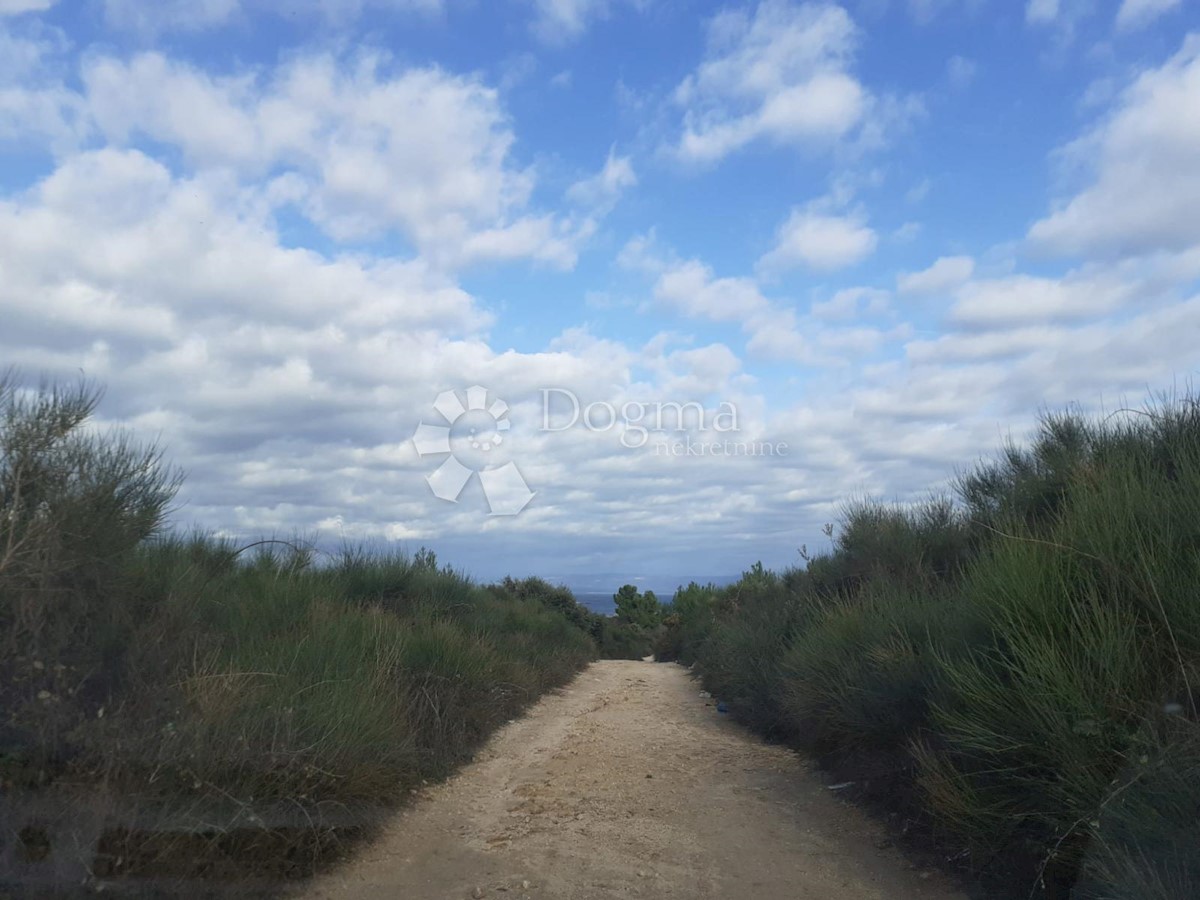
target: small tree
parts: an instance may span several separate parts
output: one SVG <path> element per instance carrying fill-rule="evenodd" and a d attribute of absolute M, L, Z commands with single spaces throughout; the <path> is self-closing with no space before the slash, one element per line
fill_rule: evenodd
<path fill-rule="evenodd" d="M 640 593 L 635 585 L 627 584 L 622 586 L 614 596 L 617 618 L 625 623 L 652 630 L 661 623 L 663 614 L 661 605 L 653 592 Z"/>
<path fill-rule="evenodd" d="M 103 644 L 94 631 L 135 624 L 140 616 L 126 601 L 119 583 L 120 566 L 140 543 L 159 530 L 179 482 L 179 474 L 162 463 L 157 449 L 141 447 L 121 432 L 96 433 L 87 426 L 101 395 L 98 390 L 84 381 L 74 386 L 44 386 L 36 390 L 20 389 L 13 374 L 0 374 L 0 645 L 5 656 L 17 652 L 55 653 L 73 645 L 95 647 Z"/>

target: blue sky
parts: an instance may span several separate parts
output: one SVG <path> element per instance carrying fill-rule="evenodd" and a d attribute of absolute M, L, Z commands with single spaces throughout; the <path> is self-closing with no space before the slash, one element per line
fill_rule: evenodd
<path fill-rule="evenodd" d="M 757 559 L 792 565 L 846 500 L 866 496 L 905 502 L 943 488 L 956 469 L 1029 431 L 1040 408 L 1112 409 L 1190 384 L 1200 358 L 1200 16 L 1192 0 L 873 0 L 726 3 L 632 0 L 298 0 L 282 7 L 264 0 L 0 0 L 0 359 L 33 377 L 85 374 L 108 386 L 101 420 L 161 444 L 188 474 L 175 521 L 241 536 L 275 533 L 429 546 L 477 575 L 614 573 L 631 577 L 736 572 Z M 581 404 L 699 404 L 704 412 L 632 449 L 614 428 L 544 428 L 543 390 L 571 391 Z M 465 419 L 451 424 L 432 407 L 436 396 L 475 385 L 507 403 L 502 443 L 472 457 Z M 500 482 L 472 474 L 455 503 L 434 496 L 425 477 L 469 456 L 468 471 L 520 472 L 520 515 L 498 515 Z M 737 411 L 737 440 L 786 451 L 689 456 L 668 449 L 674 438 L 726 439 L 711 426 L 722 404 Z M 453 454 L 421 452 L 411 439 L 420 423 L 452 428 Z"/>

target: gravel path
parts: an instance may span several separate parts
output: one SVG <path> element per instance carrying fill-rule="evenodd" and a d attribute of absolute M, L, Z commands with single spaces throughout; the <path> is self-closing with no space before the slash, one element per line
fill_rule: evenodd
<path fill-rule="evenodd" d="M 307 898 L 481 898 L 578 900 L 609 897 L 750 898 L 756 900 L 962 898 L 939 875 L 915 871 L 888 846 L 881 831 L 854 808 L 836 798 L 793 752 L 764 744 L 720 715 L 681 666 L 642 662 L 604 661 L 593 664 L 562 692 L 544 698 L 526 716 L 500 731 L 475 761 L 446 782 L 429 789 L 372 844 L 342 868 L 310 884 Z"/>

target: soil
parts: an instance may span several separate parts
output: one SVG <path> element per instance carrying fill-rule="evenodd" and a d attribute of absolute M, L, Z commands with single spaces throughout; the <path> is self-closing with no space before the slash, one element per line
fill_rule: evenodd
<path fill-rule="evenodd" d="M 428 788 L 348 864 L 310 883 L 299 895 L 308 898 L 502 898 L 516 900 L 628 897 L 884 900 L 964 898 L 943 875 L 908 863 L 890 844 L 880 825 L 845 800 L 804 759 L 783 747 L 766 744 L 727 719 L 681 666 L 630 661 L 600 661 L 590 666 L 567 688 L 540 701 L 529 714 L 502 729 L 472 763 L 444 783 Z"/>

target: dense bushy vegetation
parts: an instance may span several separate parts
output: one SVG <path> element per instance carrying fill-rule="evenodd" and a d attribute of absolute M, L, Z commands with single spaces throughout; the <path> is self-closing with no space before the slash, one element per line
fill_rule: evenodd
<path fill-rule="evenodd" d="M 706 685 L 749 725 L 817 754 L 858 786 L 867 800 L 884 804 L 992 883 L 1006 882 L 1016 894 L 1123 900 L 1200 896 L 1200 652 L 1200 402 L 1187 398 L 1094 422 L 1071 414 L 1047 416 L 1028 450 L 1013 446 L 959 478 L 957 502 L 938 498 L 909 508 L 863 503 L 849 507 L 830 551 L 780 575 L 757 566 L 723 590 L 692 585 L 674 595 L 659 642 L 659 657 L 695 664 Z"/>
<path fill-rule="evenodd" d="M 89 387 L 24 391 L 0 382 L 0 789 L 41 790 L 79 781 L 157 805 L 182 797 L 193 807 L 218 800 L 244 811 L 282 803 L 301 809 L 375 810 L 464 760 L 486 735 L 548 689 L 562 684 L 596 654 L 597 619 L 563 590 L 532 580 L 480 588 L 424 551 L 412 556 L 346 550 L 330 558 L 293 541 L 266 541 L 244 548 L 214 536 L 172 536 L 161 529 L 179 479 L 156 455 L 120 437 L 88 430 L 97 395 Z"/>
<path fill-rule="evenodd" d="M 641 659 L 650 656 L 658 620 L 639 617 L 635 622 L 618 605 L 616 616 L 606 616 L 590 610 L 578 602 L 571 591 L 563 586 L 553 585 L 541 578 L 531 577 L 519 580 L 507 576 L 502 582 L 488 588 L 495 594 L 522 599 L 532 599 L 564 615 L 576 626 L 588 634 L 596 644 L 600 657 L 606 659 Z M 660 607 L 652 592 L 647 593 L 656 611 Z M 639 593 L 637 602 L 640 608 L 645 602 Z"/>

